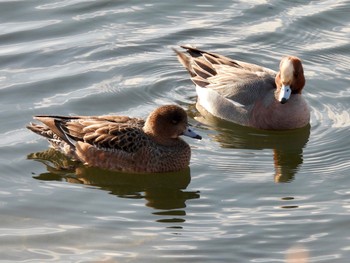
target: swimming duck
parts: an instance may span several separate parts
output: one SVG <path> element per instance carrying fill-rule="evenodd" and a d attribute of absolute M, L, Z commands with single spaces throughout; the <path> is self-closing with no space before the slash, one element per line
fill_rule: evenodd
<path fill-rule="evenodd" d="M 69 117 L 61 116 L 36 116 L 35 119 L 39 120 L 42 124 L 31 123 L 26 127 L 36 133 L 46 138 L 54 149 L 59 150 L 71 158 L 79 160 L 88 165 L 106 169 L 127 172 L 141 172 L 141 173 L 178 171 L 188 167 L 190 161 L 191 151 L 190 146 L 178 136 L 183 135 L 198 139 L 202 138 L 188 127 L 187 115 L 183 108 L 176 105 L 166 105 L 158 108 L 151 113 L 146 120 L 124 116 L 73 116 Z"/>
<path fill-rule="evenodd" d="M 180 52 L 174 49 L 180 62 L 189 72 L 192 80 L 196 86 L 196 91 L 198 96 L 197 107 L 204 110 L 217 117 L 242 125 L 260 129 L 275 130 L 282 130 L 300 128 L 305 126 L 309 123 L 310 117 L 310 111 L 306 101 L 302 95 L 302 91 L 305 84 L 305 80 L 302 63 L 300 59 L 293 56 L 289 56 L 282 58 L 279 68 L 279 72 L 257 65 L 231 59 L 224 56 L 208 52 L 189 46 L 181 46 L 186 52 Z"/>

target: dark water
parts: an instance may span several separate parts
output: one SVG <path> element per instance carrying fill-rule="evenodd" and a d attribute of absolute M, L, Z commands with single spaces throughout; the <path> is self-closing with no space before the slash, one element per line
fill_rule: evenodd
<path fill-rule="evenodd" d="M 103 1 L 61 0 L 52 1 L 0 1 L 0 95 L 1 99 L 0 154 L 0 257 L 3 262 L 285 262 L 292 249 L 304 253 L 311 262 L 348 262 L 350 257 L 350 169 L 349 134 L 350 80 L 349 76 L 350 54 L 350 1 Z M 78 166 L 53 152 L 37 153 L 47 150 L 47 143 L 24 128 L 35 114 L 83 115 L 122 114 L 144 117 L 154 108 L 165 103 L 178 103 L 186 109 L 198 131 L 205 138 L 201 141 L 189 140 L 193 153 L 190 169 L 179 173 L 139 176 L 107 172 Z M 235 58 L 277 69 L 281 56 L 288 54 L 302 57 L 307 81 L 304 95 L 312 110 L 310 127 L 286 132 L 267 132 L 250 129 L 209 118 L 203 118 L 195 108 L 196 94 L 188 75 L 178 62 L 171 48 L 187 43 Z"/>

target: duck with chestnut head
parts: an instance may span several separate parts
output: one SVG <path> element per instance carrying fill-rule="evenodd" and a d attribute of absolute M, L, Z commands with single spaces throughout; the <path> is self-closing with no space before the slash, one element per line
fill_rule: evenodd
<path fill-rule="evenodd" d="M 305 79 L 302 64 L 300 59 L 293 56 L 289 56 L 282 58 L 278 72 L 258 65 L 236 60 L 217 54 L 208 52 L 189 46 L 182 46 L 187 52 L 175 51 L 180 62 L 187 69 L 191 76 L 191 79 L 196 86 L 197 96 L 198 94 L 197 108 L 202 112 L 209 113 L 219 118 L 226 120 L 245 126 L 269 130 L 283 130 L 299 128 L 308 125 L 310 118 L 310 110 L 302 94 L 305 83 Z"/>

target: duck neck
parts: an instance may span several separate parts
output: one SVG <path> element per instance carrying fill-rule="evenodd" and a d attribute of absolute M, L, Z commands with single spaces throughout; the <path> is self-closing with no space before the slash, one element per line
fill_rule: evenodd
<path fill-rule="evenodd" d="M 172 146 L 176 144 L 179 140 L 179 138 L 171 138 L 162 136 L 162 134 L 160 133 L 155 134 L 155 133 L 144 128 L 145 129 L 143 129 L 146 135 L 152 139 L 152 141 L 156 142 L 158 144 L 165 146 Z"/>

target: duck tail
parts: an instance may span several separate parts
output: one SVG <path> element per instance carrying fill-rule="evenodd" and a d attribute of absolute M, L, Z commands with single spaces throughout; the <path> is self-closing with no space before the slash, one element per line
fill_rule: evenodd
<path fill-rule="evenodd" d="M 48 139 L 51 144 L 54 142 L 55 144 L 59 141 L 66 143 L 74 149 L 75 147 L 75 143 L 74 139 L 70 137 L 64 129 L 64 125 L 63 121 L 58 118 L 51 116 L 35 116 L 34 118 L 38 120 L 44 124 L 42 125 L 34 123 L 31 123 L 26 127 L 30 130 L 35 133 Z"/>
<path fill-rule="evenodd" d="M 53 139 L 53 132 L 46 126 L 30 122 L 26 127 L 27 128 L 33 132 L 48 139 Z"/>
<path fill-rule="evenodd" d="M 217 73 L 210 61 L 205 57 L 209 55 L 209 53 L 195 48 L 191 46 L 185 45 L 187 46 L 180 46 L 184 49 L 186 49 L 186 52 L 181 52 L 175 49 L 173 49 L 175 52 L 179 61 L 187 70 L 190 73 L 192 82 L 196 85 L 202 87 L 206 87 L 210 84 L 207 79 L 217 74 Z"/>
<path fill-rule="evenodd" d="M 178 61 L 185 67 L 191 76 L 191 77 L 195 77 L 196 75 L 194 71 L 193 70 L 191 61 L 191 57 L 187 55 L 183 52 L 178 51 L 177 49 L 173 48 L 173 51 L 176 53 Z"/>

